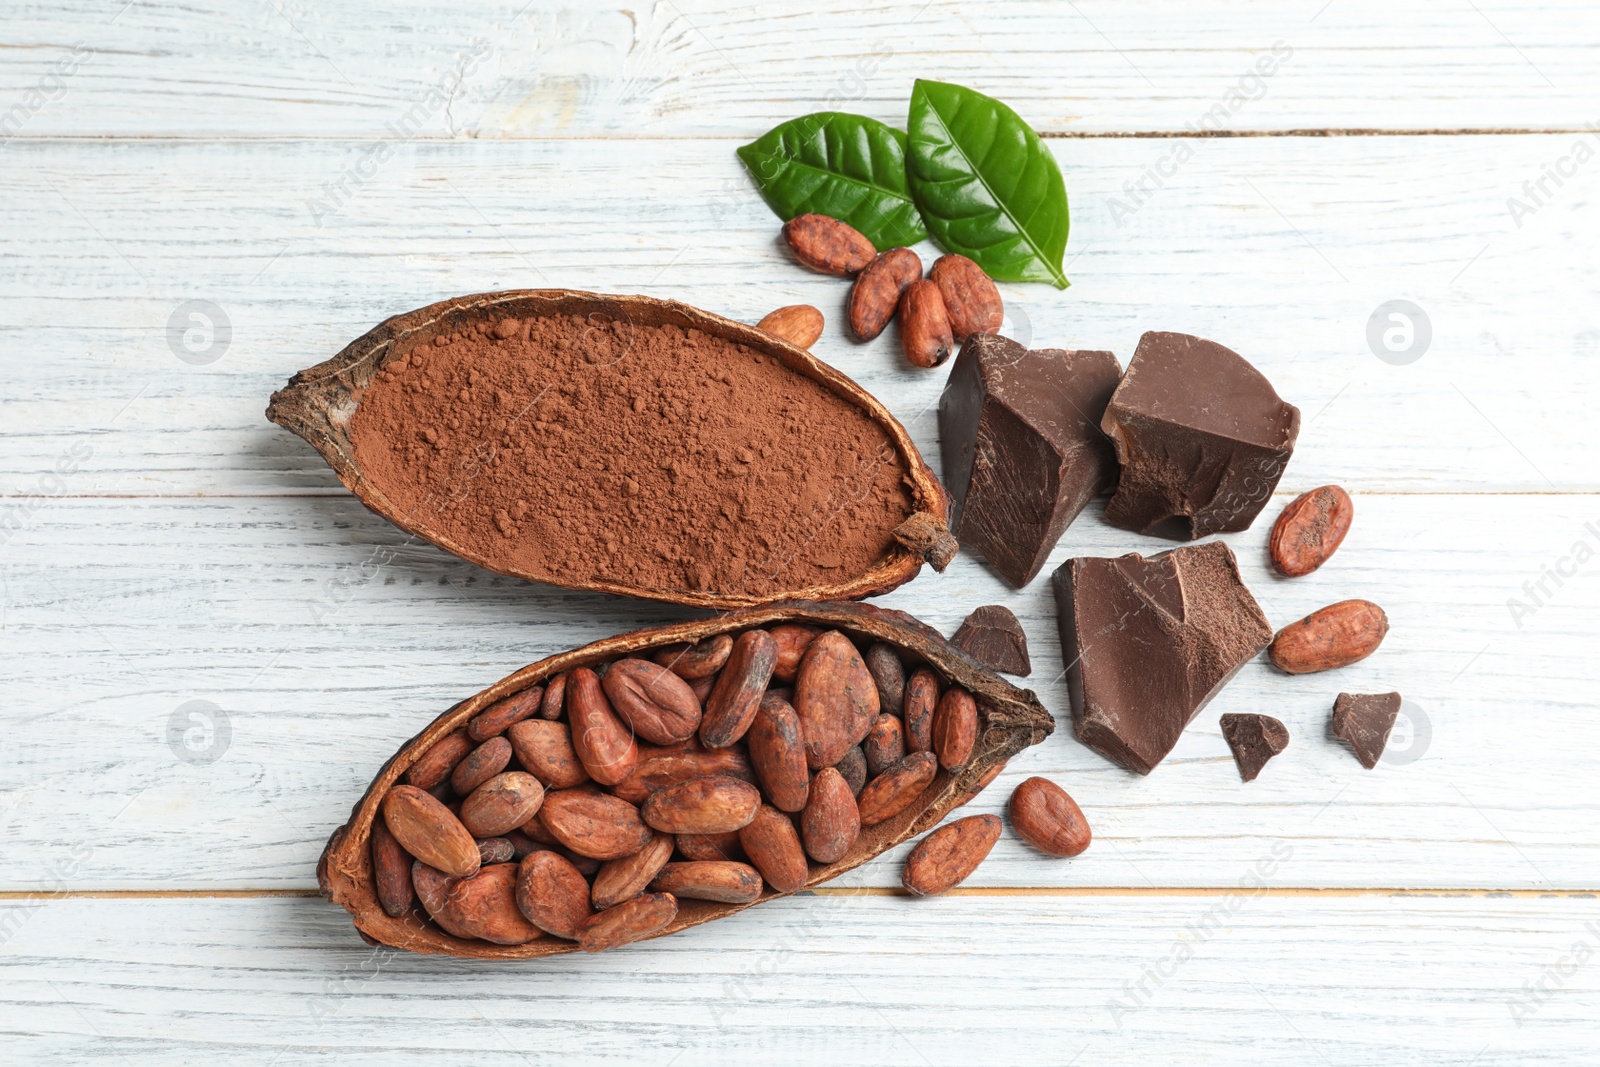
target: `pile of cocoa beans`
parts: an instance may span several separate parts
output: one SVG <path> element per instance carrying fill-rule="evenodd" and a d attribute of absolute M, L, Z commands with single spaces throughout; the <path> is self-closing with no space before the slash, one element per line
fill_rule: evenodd
<path fill-rule="evenodd" d="M 370 838 L 378 903 L 394 919 L 410 915 L 416 905 L 450 935 L 514 946 L 545 936 L 574 940 L 585 951 L 599 951 L 652 936 L 673 923 L 680 898 L 738 904 L 754 902 L 765 892 L 793 893 L 851 849 L 861 830 L 890 820 L 910 807 L 943 769 L 954 771 L 969 763 L 977 740 L 980 719 L 973 696 L 921 663 L 908 670 L 895 648 L 881 642 L 862 650 L 844 633 L 789 622 L 627 656 L 593 668 L 576 668 L 499 701 L 429 748 L 385 795 Z M 969 875 L 1000 836 L 997 817 L 960 819 L 929 836 L 909 859 L 904 884 L 917 895 L 943 891 Z M 999 772 L 998 766 L 968 793 L 969 800 Z"/>
<path fill-rule="evenodd" d="M 902 349 L 907 360 L 917 367 L 932 368 L 944 363 L 960 343 L 973 333 L 997 331 L 1003 323 L 1004 307 L 996 285 L 976 262 L 959 254 L 946 254 L 937 259 L 924 279 L 921 258 L 910 248 L 896 247 L 879 254 L 869 239 L 845 222 L 821 214 L 803 214 L 786 222 L 782 235 L 799 262 L 818 272 L 855 279 L 847 310 L 852 336 L 863 342 L 876 338 L 898 314 Z M 822 334 L 823 314 L 810 305 L 794 305 L 773 311 L 757 325 L 806 349 Z"/>

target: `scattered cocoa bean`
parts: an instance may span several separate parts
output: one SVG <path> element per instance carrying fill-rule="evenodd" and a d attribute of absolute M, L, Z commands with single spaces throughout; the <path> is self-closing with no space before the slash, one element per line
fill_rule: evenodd
<path fill-rule="evenodd" d="M 926 368 L 938 367 L 950 357 L 955 341 L 940 292 L 935 282 L 924 279 L 912 283 L 902 294 L 898 310 L 902 348 L 907 360 L 915 366 Z"/>
<path fill-rule="evenodd" d="M 902 878 L 903 887 L 914 895 L 922 897 L 940 894 L 958 885 L 973 873 L 993 848 L 1001 833 L 1001 821 L 996 815 L 965 816 L 928 834 L 908 855 Z"/>
<path fill-rule="evenodd" d="M 888 250 L 879 255 L 860 272 L 852 289 L 848 307 L 850 329 L 857 339 L 864 342 L 872 340 L 881 334 L 893 317 L 905 288 L 922 277 L 922 262 L 915 252 L 907 248 L 897 247 Z"/>
<path fill-rule="evenodd" d="M 870 240 L 845 222 L 823 215 L 813 213 L 800 215 L 786 222 L 782 230 L 784 239 L 800 262 L 813 270 L 838 276 L 850 276 L 865 268 L 876 256 L 876 250 Z"/>
<path fill-rule="evenodd" d="M 809 349 L 820 337 L 824 328 L 824 317 L 816 307 L 802 304 L 781 307 L 767 314 L 757 325 L 759 329 L 803 349 Z"/>
<path fill-rule="evenodd" d="M 997 332 L 1003 323 L 1003 303 L 994 283 L 978 264 L 963 255 L 951 253 L 939 257 L 930 269 L 929 278 L 939 289 L 955 342 L 963 342 L 972 333 Z"/>
<path fill-rule="evenodd" d="M 1279 631 L 1268 649 L 1268 656 L 1279 669 L 1292 674 L 1312 673 L 1350 665 L 1367 657 L 1379 647 L 1388 630 L 1388 620 L 1382 608 L 1369 601 L 1353 599 L 1329 605 Z"/>
<path fill-rule="evenodd" d="M 1056 857 L 1074 857 L 1086 850 L 1091 840 L 1090 828 L 1078 805 L 1061 787 L 1043 777 L 1031 777 L 1018 786 L 1010 798 L 1009 813 L 1013 828 L 1022 839 L 1041 851 Z"/>
<path fill-rule="evenodd" d="M 1338 485 L 1326 485 L 1302 494 L 1287 505 L 1274 524 L 1269 541 L 1269 554 L 1274 567 L 1280 574 L 1289 577 L 1303 576 L 1316 570 L 1336 551 L 1349 531 L 1353 517 L 1353 504 L 1347 492 Z"/>

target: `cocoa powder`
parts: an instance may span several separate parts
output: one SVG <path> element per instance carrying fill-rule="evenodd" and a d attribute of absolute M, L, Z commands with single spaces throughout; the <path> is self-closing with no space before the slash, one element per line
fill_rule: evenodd
<path fill-rule="evenodd" d="M 903 462 L 886 433 L 861 410 L 765 354 L 697 330 L 590 315 L 502 319 L 441 336 L 388 363 L 370 384 L 352 420 L 351 435 L 361 468 L 398 509 L 495 569 L 558 573 L 581 581 L 608 581 L 655 590 L 774 595 L 863 573 L 895 547 L 891 532 L 914 511 Z"/>

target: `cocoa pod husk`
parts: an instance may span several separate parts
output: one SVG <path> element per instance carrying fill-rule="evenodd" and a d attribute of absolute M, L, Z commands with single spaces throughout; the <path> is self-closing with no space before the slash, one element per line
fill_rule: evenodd
<path fill-rule="evenodd" d="M 625 634 L 553 656 L 520 670 L 450 709 L 403 746 L 379 772 L 345 824 L 334 832 L 317 868 L 324 894 L 353 914 L 359 932 L 380 943 L 419 952 L 488 959 L 524 959 L 579 950 L 575 942 L 551 935 L 516 947 L 462 938 L 433 922 L 418 922 L 419 911 L 400 918 L 388 916 L 377 899 L 370 847 L 373 823 L 381 818 L 382 800 L 419 756 L 495 702 L 534 685 L 549 685 L 561 673 L 633 655 L 647 656 L 673 644 L 694 644 L 719 634 L 737 634 L 755 626 L 772 631 L 786 624 L 845 633 L 863 649 L 880 640 L 893 646 L 907 663 L 925 663 L 940 674 L 945 685 L 960 685 L 975 696 L 982 728 L 973 758 L 959 773 L 941 772 L 913 805 L 891 820 L 863 830 L 838 861 L 809 864 L 806 885 L 821 884 L 932 827 L 994 766 L 1051 733 L 1054 721 L 1033 696 L 954 650 L 941 635 L 906 615 L 861 604 L 786 602 Z M 684 900 L 660 926 L 626 922 L 628 936 L 657 936 L 721 917 L 748 906 Z M 542 809 L 526 826 L 505 836 L 526 846 L 541 834 L 558 841 L 543 828 L 550 811 Z M 560 853 L 576 866 L 597 869 L 600 863 L 552 843 L 535 846 Z M 719 839 L 684 837 L 678 849 L 684 860 L 704 855 L 697 848 Z M 739 852 L 726 847 L 711 858 L 741 860 Z M 563 790 L 551 790 L 544 803 L 547 810 Z M 760 899 L 778 895 L 769 884 Z"/>

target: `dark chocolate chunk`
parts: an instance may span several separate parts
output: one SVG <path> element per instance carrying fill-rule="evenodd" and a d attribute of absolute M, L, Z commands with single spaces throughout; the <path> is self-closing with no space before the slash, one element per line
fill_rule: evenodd
<path fill-rule="evenodd" d="M 1280 398 L 1265 377 L 1240 356 L 1219 344 L 1186 334 L 1147 331 L 1143 336 L 1100 424 L 1113 441 L 1122 472 L 1105 516 L 1112 524 L 1133 531 L 1187 540 L 1247 529 L 1269 499 L 1290 458 L 1299 428 L 1300 411 Z"/>
<path fill-rule="evenodd" d="M 1026 677 L 1031 672 L 1026 636 L 1020 623 L 1010 610 L 1001 605 L 986 605 L 976 609 L 965 619 L 950 642 L 993 670 Z"/>
<path fill-rule="evenodd" d="M 1242 781 L 1253 781 L 1267 762 L 1287 747 L 1289 738 L 1285 725 L 1277 718 L 1257 713 L 1229 713 L 1221 716 L 1220 724 L 1223 735 L 1233 753 Z"/>
<path fill-rule="evenodd" d="M 1375 767 L 1385 748 L 1402 703 L 1399 692 L 1369 695 L 1341 693 L 1337 696 L 1332 712 L 1331 729 L 1334 736 L 1347 742 L 1362 765 L 1369 770 Z"/>
<path fill-rule="evenodd" d="M 1111 443 L 1099 426 L 1120 376 L 1120 366 L 1109 351 L 1030 350 L 998 334 L 971 334 L 962 347 L 940 401 L 943 473 L 952 498 L 952 529 L 960 543 L 979 552 L 1012 587 L 1024 587 L 1037 573 L 1065 529 L 1094 496 L 1114 484 L 1117 468 Z"/>
<path fill-rule="evenodd" d="M 1081 742 L 1136 773 L 1147 774 L 1173 749 L 1186 725 L 1242 666 L 1270 643 L 1272 629 L 1241 579 L 1234 554 L 1222 541 L 1176 548 L 1147 559 L 1134 553 L 1116 558 L 1072 558 L 1055 571 L 1053 581 L 1076 734 Z"/>

